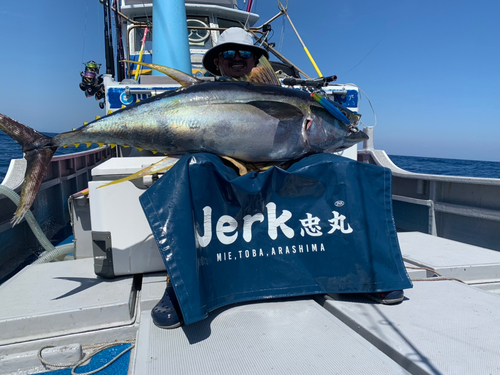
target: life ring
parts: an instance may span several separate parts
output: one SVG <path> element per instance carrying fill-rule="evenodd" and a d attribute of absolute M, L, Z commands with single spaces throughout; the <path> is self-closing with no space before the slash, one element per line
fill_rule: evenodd
<path fill-rule="evenodd" d="M 188 29 L 188 39 L 190 43 L 197 44 L 204 43 L 210 36 L 210 31 L 205 29 Z M 202 27 L 208 28 L 208 25 L 202 21 L 197 19 L 187 19 L 187 26 Z"/>

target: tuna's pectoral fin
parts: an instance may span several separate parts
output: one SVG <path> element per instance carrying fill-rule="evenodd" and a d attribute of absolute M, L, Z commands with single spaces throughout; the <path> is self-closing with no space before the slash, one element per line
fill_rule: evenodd
<path fill-rule="evenodd" d="M 44 148 L 42 149 L 35 149 L 25 152 L 25 158 L 27 161 L 27 167 L 19 205 L 11 222 L 13 226 L 18 224 L 22 220 L 34 201 L 39 190 L 41 184 L 47 171 L 48 166 L 57 148 Z"/>
<path fill-rule="evenodd" d="M 165 74 L 176 81 L 182 86 L 185 87 L 189 86 L 203 82 L 203 81 L 199 79 L 181 71 L 161 65 L 140 62 L 128 60 L 123 60 L 123 62 L 126 62 L 148 67 L 156 70 L 160 72 Z"/>
<path fill-rule="evenodd" d="M 267 101 L 254 101 L 246 103 L 251 105 L 280 120 L 281 121 L 286 121 L 294 119 L 301 118 L 304 116 L 301 110 L 297 107 L 288 103 Z"/>
<path fill-rule="evenodd" d="M 158 162 L 147 167 L 133 174 L 123 178 L 111 182 L 98 187 L 100 188 L 132 180 L 146 176 L 151 175 L 169 170 L 178 160 L 178 158 L 171 157 L 167 157 L 162 159 Z"/>

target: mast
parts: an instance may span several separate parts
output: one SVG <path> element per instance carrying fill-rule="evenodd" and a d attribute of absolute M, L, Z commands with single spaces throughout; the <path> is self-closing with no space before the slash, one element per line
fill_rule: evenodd
<path fill-rule="evenodd" d="M 185 5 L 185 0 L 171 0 L 167 1 L 157 0 L 153 0 L 153 63 L 170 67 L 184 72 L 188 74 L 192 74 L 188 36 L 188 32 Z M 153 75 L 161 75 L 163 74 L 153 70 Z"/>

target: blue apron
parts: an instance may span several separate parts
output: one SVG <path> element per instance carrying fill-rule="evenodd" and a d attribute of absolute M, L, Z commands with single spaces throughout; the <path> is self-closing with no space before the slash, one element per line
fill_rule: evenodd
<path fill-rule="evenodd" d="M 286 170 L 274 167 L 264 172 L 239 175 L 214 155 L 201 153 L 186 156 L 179 160 L 175 166 L 141 196 L 140 201 L 153 232 L 173 285 L 185 323 L 190 324 L 205 318 L 210 311 L 222 306 L 238 302 L 270 298 L 332 293 L 354 293 L 398 290 L 412 287 L 401 256 L 392 213 L 391 186 L 391 173 L 389 169 L 358 162 L 331 154 L 317 154 L 302 159 Z"/>

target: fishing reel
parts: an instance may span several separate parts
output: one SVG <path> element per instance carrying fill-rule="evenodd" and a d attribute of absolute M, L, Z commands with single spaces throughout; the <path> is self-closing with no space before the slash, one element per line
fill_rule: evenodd
<path fill-rule="evenodd" d="M 79 85 L 80 89 L 85 92 L 85 97 L 90 97 L 95 96 L 96 100 L 100 100 L 104 98 L 105 95 L 102 75 L 99 75 L 99 70 L 102 65 L 90 60 L 85 65 L 85 70 L 81 73 L 82 81 Z M 99 103 L 100 108 L 104 108 L 104 102 Z"/>

